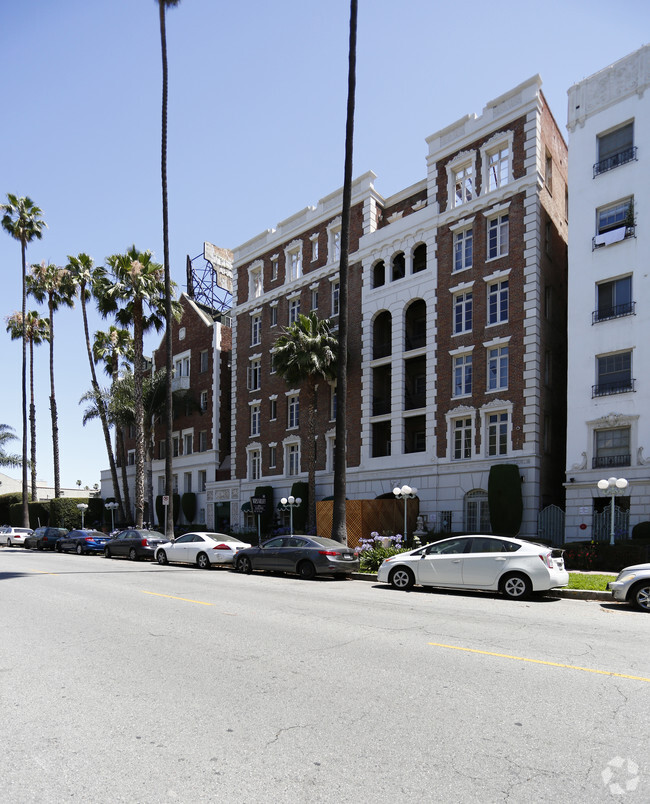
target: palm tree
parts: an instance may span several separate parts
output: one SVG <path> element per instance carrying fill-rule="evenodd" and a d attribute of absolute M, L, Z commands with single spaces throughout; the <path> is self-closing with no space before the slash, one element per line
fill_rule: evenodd
<path fill-rule="evenodd" d="M 334 500 L 333 505 L 332 538 L 343 543 L 347 543 L 346 511 L 346 475 L 347 455 L 346 432 L 347 408 L 348 283 L 348 266 L 351 198 L 356 71 L 357 0 L 351 0 L 349 48 L 349 64 L 344 175 L 341 232 L 339 295 L 339 330 L 340 358 L 338 362 L 337 393 L 336 444 L 334 466 Z"/>
<path fill-rule="evenodd" d="M 41 239 L 43 228 L 48 226 L 42 218 L 42 210 L 28 197 L 18 197 L 12 194 L 7 194 L 7 204 L 0 205 L 0 210 L 3 214 L 2 221 L 2 227 L 15 239 L 21 242 L 22 272 L 22 314 L 24 320 L 26 313 L 26 245 L 35 239 Z M 26 378 L 27 340 L 25 331 L 23 336 L 22 347 L 22 414 L 23 436 L 22 463 L 22 510 L 24 527 L 29 527 L 27 461 L 27 397 Z"/>
<path fill-rule="evenodd" d="M 155 0 L 159 9 L 159 19 L 162 61 L 162 111 L 161 134 L 161 171 L 163 230 L 163 251 L 165 298 L 165 328 L 166 368 L 166 407 L 165 492 L 169 500 L 166 535 L 170 538 L 173 534 L 173 499 L 172 476 L 172 432 L 173 428 L 172 409 L 172 386 L 173 366 L 172 343 L 172 295 L 170 271 L 167 180 L 167 118 L 168 96 L 168 70 L 166 36 L 166 8 L 177 6 L 181 0 Z"/>
<path fill-rule="evenodd" d="M 49 340 L 50 350 L 50 401 L 52 429 L 55 497 L 61 497 L 60 476 L 58 418 L 55 390 L 54 369 L 54 313 L 63 305 L 70 307 L 74 307 L 74 287 L 69 272 L 65 269 L 52 264 L 46 264 L 44 260 L 40 265 L 32 265 L 31 273 L 26 277 L 27 291 L 41 303 L 47 301 L 49 314 L 50 334 Z"/>
<path fill-rule="evenodd" d="M 84 253 L 80 253 L 77 257 L 68 256 L 69 261 L 66 267 L 70 275 L 72 282 L 79 292 L 87 354 L 90 368 L 92 389 L 97 395 L 98 412 L 103 432 L 105 444 L 109 460 L 113 489 L 113 495 L 117 501 L 122 513 L 122 501 L 117 472 L 117 468 L 112 448 L 109 428 L 108 415 L 102 398 L 99 394 L 99 388 L 95 368 L 95 362 L 89 332 L 86 303 L 96 288 L 103 289 L 104 268 L 95 266 L 91 257 Z"/>
<path fill-rule="evenodd" d="M 307 316 L 301 313 L 297 320 L 284 330 L 275 342 L 273 358 L 275 370 L 290 387 L 306 385 L 308 400 L 307 437 L 305 441 L 307 455 L 309 496 L 308 515 L 308 525 L 311 531 L 316 525 L 316 414 L 318 385 L 320 380 L 333 381 L 336 376 L 336 370 L 338 346 L 337 340 L 331 333 L 328 321 L 319 319 L 313 311 Z"/>
<path fill-rule="evenodd" d="M 7 468 L 15 468 L 21 466 L 23 462 L 20 455 L 14 454 L 7 454 L 6 447 L 9 441 L 17 440 L 17 437 L 13 433 L 13 428 L 5 424 L 0 424 L 0 467 Z"/>
<path fill-rule="evenodd" d="M 120 359 L 133 364 L 133 339 L 128 331 L 111 325 L 108 332 L 96 331 L 93 346 L 93 354 L 95 362 L 103 361 L 106 373 L 111 377 L 111 393 L 114 388 L 119 376 Z M 126 453 L 124 442 L 124 432 L 122 427 L 115 426 L 115 454 L 119 456 L 122 476 L 122 496 L 117 498 L 120 506 L 119 511 L 122 523 L 132 519 L 132 510 L 127 475 Z"/>
<path fill-rule="evenodd" d="M 29 311 L 26 316 L 26 326 L 23 328 L 23 317 L 21 312 L 15 312 L 7 318 L 7 330 L 10 334 L 12 341 L 21 338 L 26 334 L 29 345 L 29 366 L 30 406 L 29 419 L 30 423 L 31 451 L 30 467 L 31 471 L 31 492 L 32 500 L 37 500 L 36 443 L 36 429 L 34 383 L 34 345 L 40 345 L 45 341 L 49 341 L 50 333 L 49 319 L 43 318 L 35 311 Z"/>
<path fill-rule="evenodd" d="M 135 448 L 135 504 L 136 526 L 141 528 L 143 523 L 144 505 L 144 415 L 142 385 L 145 367 L 143 357 L 143 333 L 153 327 L 158 331 L 162 328 L 164 320 L 164 297 L 163 266 L 154 262 L 150 251 L 140 252 L 133 246 L 124 254 L 115 254 L 106 259 L 114 277 L 103 290 L 100 309 L 107 312 L 110 302 L 115 307 L 117 322 L 125 326 L 133 325 L 134 357 Z M 172 302 L 172 311 L 180 318 L 180 304 Z"/>

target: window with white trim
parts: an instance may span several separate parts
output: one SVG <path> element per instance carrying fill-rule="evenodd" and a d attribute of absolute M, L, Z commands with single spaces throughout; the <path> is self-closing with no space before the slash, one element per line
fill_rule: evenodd
<path fill-rule="evenodd" d="M 453 169 L 453 206 L 458 207 L 472 200 L 475 192 L 474 185 L 474 167 L 472 163 L 468 163 Z"/>
<path fill-rule="evenodd" d="M 297 476 L 300 472 L 300 445 L 297 443 L 292 443 L 286 446 L 286 464 L 287 470 L 286 474 L 289 476 Z"/>
<path fill-rule="evenodd" d="M 489 192 L 499 188 L 507 184 L 510 180 L 510 150 L 506 144 L 493 150 L 487 150 L 486 157 L 488 178 L 487 185 L 487 191 Z"/>
<path fill-rule="evenodd" d="M 130 466 L 134 466 L 135 464 L 135 450 L 128 450 L 127 455 L 127 465 Z"/>
<path fill-rule="evenodd" d="M 507 213 L 490 218 L 487 223 L 487 233 L 488 237 L 487 258 L 492 259 L 502 257 L 508 254 L 509 250 L 509 216 Z"/>
<path fill-rule="evenodd" d="M 319 252 L 319 247 L 318 236 L 317 234 L 310 237 L 311 247 L 311 261 L 314 262 L 318 260 Z"/>
<path fill-rule="evenodd" d="M 208 406 L 208 390 L 202 390 L 200 397 L 200 411 L 206 411 Z"/>
<path fill-rule="evenodd" d="M 339 222 L 328 227 L 328 263 L 338 262 L 340 261 L 341 235 L 341 224 Z"/>
<path fill-rule="evenodd" d="M 318 287 L 314 287 L 316 288 L 311 288 L 310 295 L 310 308 L 312 311 L 318 309 L 318 298 L 319 296 L 318 291 Z"/>
<path fill-rule="evenodd" d="M 172 439 L 172 456 L 174 457 L 178 457 L 179 453 L 179 436 L 173 436 Z"/>
<path fill-rule="evenodd" d="M 261 314 L 256 314 L 251 316 L 251 346 L 258 345 L 261 343 Z"/>
<path fill-rule="evenodd" d="M 594 447 L 593 468 L 631 466 L 631 427 L 613 428 L 594 430 Z"/>
<path fill-rule="evenodd" d="M 271 259 L 271 280 L 277 280 L 279 271 L 278 270 L 278 266 L 279 260 L 277 255 L 274 255 Z"/>
<path fill-rule="evenodd" d="M 260 436 L 261 412 L 261 408 L 259 404 L 254 404 L 250 406 L 250 436 Z"/>
<path fill-rule="evenodd" d="M 199 432 L 199 452 L 203 452 L 207 451 L 208 447 L 208 434 L 205 430 Z"/>
<path fill-rule="evenodd" d="M 487 288 L 488 324 L 494 324 L 503 323 L 508 321 L 509 296 L 509 280 L 506 278 L 488 284 Z"/>
<path fill-rule="evenodd" d="M 509 349 L 507 345 L 503 345 L 488 349 L 487 366 L 488 373 L 487 382 L 487 387 L 489 391 L 508 389 L 508 373 Z"/>
<path fill-rule="evenodd" d="M 261 476 L 261 454 L 259 449 L 255 449 L 248 452 L 248 479 L 253 480 L 258 480 Z"/>
<path fill-rule="evenodd" d="M 250 359 L 250 364 L 248 368 L 248 390 L 251 391 L 259 390 L 261 383 L 261 362 L 260 358 Z"/>
<path fill-rule="evenodd" d="M 487 443 L 486 453 L 488 457 L 494 457 L 508 454 L 509 426 L 509 414 L 506 410 L 505 411 L 491 412 L 486 414 L 486 427 Z"/>
<path fill-rule="evenodd" d="M 277 397 L 271 397 L 269 401 L 270 405 L 269 406 L 269 419 L 272 421 L 277 419 Z"/>
<path fill-rule="evenodd" d="M 270 326 L 273 327 L 277 326 L 278 320 L 277 307 L 277 303 L 270 305 Z"/>
<path fill-rule="evenodd" d="M 291 325 L 295 323 L 298 319 L 300 314 L 300 297 L 295 297 L 289 300 L 289 307 L 288 324 Z"/>
<path fill-rule="evenodd" d="M 198 470 L 198 492 L 206 492 L 207 474 L 207 470 Z"/>
<path fill-rule="evenodd" d="M 293 281 L 303 276 L 302 261 L 302 244 L 286 249 L 287 277 L 287 281 Z"/>
<path fill-rule="evenodd" d="M 337 279 L 337 281 L 331 283 L 331 316 L 333 317 L 339 315 L 339 299 L 340 283 Z"/>
<path fill-rule="evenodd" d="M 262 273 L 263 265 L 260 261 L 250 266 L 249 271 L 249 299 L 259 298 L 262 294 L 263 290 L 263 275 Z"/>
<path fill-rule="evenodd" d="M 184 472 L 184 493 L 192 493 L 192 472 Z"/>
<path fill-rule="evenodd" d="M 453 397 L 459 397 L 471 395 L 472 391 L 472 353 L 464 353 L 453 357 Z"/>
<path fill-rule="evenodd" d="M 299 395 L 297 394 L 287 396 L 287 427 L 290 429 L 299 427 Z"/>
<path fill-rule="evenodd" d="M 597 209 L 597 229 L 596 234 L 601 235 L 621 229 L 629 225 L 633 225 L 633 200 L 631 196 L 615 203 L 607 205 Z M 623 233 L 619 239 L 623 239 L 624 233 Z"/>
<path fill-rule="evenodd" d="M 200 352 L 200 370 L 199 368 L 200 373 L 206 373 L 209 369 L 209 350 L 204 350 Z"/>
<path fill-rule="evenodd" d="M 453 299 L 453 307 L 454 321 L 453 330 L 454 334 L 458 334 L 472 331 L 473 307 L 473 295 L 471 290 L 455 293 Z"/>
<path fill-rule="evenodd" d="M 453 442 L 452 453 L 453 460 L 466 460 L 472 458 L 473 420 L 471 416 L 468 416 L 460 418 L 454 419 L 452 423 Z"/>
<path fill-rule="evenodd" d="M 453 271 L 456 272 L 472 267 L 473 257 L 473 230 L 470 228 L 454 233 L 454 256 Z"/>
<path fill-rule="evenodd" d="M 276 468 L 277 464 L 277 449 L 276 445 L 269 445 L 269 468 Z"/>
<path fill-rule="evenodd" d="M 183 439 L 184 455 L 191 455 L 193 452 L 193 433 L 184 433 Z"/>

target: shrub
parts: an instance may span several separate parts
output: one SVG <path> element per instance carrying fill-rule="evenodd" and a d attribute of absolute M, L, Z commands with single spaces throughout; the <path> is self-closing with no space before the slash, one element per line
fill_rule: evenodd
<path fill-rule="evenodd" d="M 633 527 L 632 532 L 632 539 L 650 539 L 650 521 L 643 521 L 638 523 Z"/>
<path fill-rule="evenodd" d="M 362 572 L 373 573 L 378 571 L 379 567 L 384 560 L 389 557 L 407 551 L 403 544 L 403 538 L 401 534 L 394 535 L 386 533 L 383 534 L 373 531 L 368 539 L 362 537 L 360 546 L 356 550 L 359 556 L 360 562 L 360 568 Z M 390 539 L 391 543 L 386 548 L 383 543 L 383 539 Z"/>
<path fill-rule="evenodd" d="M 293 510 L 293 520 L 294 532 L 301 533 L 305 533 L 307 519 L 309 495 L 309 487 L 307 482 L 301 481 L 297 481 L 292 484 L 291 495 L 301 498 L 301 504 Z"/>
<path fill-rule="evenodd" d="M 182 495 L 181 502 L 182 509 L 186 520 L 189 523 L 193 522 L 196 511 L 196 494 L 192 492 L 186 492 Z"/>
<path fill-rule="evenodd" d="M 495 464 L 490 469 L 488 481 L 488 503 L 492 532 L 504 535 L 515 536 L 520 532 L 523 512 L 523 505 L 520 470 L 517 464 Z"/>
<path fill-rule="evenodd" d="M 618 572 L 623 567 L 646 562 L 650 559 L 650 547 L 646 545 L 640 545 L 629 543 L 611 545 L 599 543 L 595 544 L 587 543 L 571 543 L 565 546 L 564 558 L 567 570 L 600 571 Z"/>

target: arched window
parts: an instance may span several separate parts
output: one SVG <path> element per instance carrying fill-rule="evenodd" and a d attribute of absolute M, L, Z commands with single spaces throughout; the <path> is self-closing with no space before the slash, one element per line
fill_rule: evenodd
<path fill-rule="evenodd" d="M 392 264 L 392 272 L 391 281 L 395 281 L 404 278 L 405 274 L 405 256 L 403 252 L 399 252 L 393 257 Z"/>
<path fill-rule="evenodd" d="M 413 273 L 416 273 L 425 270 L 427 266 L 427 249 L 426 244 L 420 244 L 413 250 Z"/>
<path fill-rule="evenodd" d="M 464 501 L 464 515 L 465 531 L 472 533 L 490 533 L 491 531 L 487 492 L 481 489 L 475 489 L 465 494 Z"/>
<path fill-rule="evenodd" d="M 384 261 L 379 260 L 373 267 L 373 288 L 382 287 L 385 283 L 385 266 Z"/>
<path fill-rule="evenodd" d="M 406 312 L 405 321 L 405 351 L 420 348 L 426 345 L 426 303 L 421 299 L 415 299 L 409 306 Z"/>
<path fill-rule="evenodd" d="M 392 351 L 392 317 L 390 312 L 383 311 L 375 317 L 373 328 L 373 352 L 372 359 L 378 359 L 390 355 Z"/>

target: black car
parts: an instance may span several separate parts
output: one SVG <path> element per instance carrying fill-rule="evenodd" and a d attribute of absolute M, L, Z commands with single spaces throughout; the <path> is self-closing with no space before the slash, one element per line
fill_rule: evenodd
<path fill-rule="evenodd" d="M 351 548 L 331 539 L 312 536 L 294 535 L 274 538 L 264 543 L 259 547 L 252 547 L 239 552 L 236 561 L 236 567 L 240 572 L 249 573 L 254 569 L 296 573 L 302 578 L 310 579 L 317 575 L 344 575 L 349 576 L 354 572 L 359 570 L 359 559 Z"/>
<path fill-rule="evenodd" d="M 127 557 L 134 561 L 144 557 L 153 560 L 156 547 L 168 541 L 160 532 L 146 530 L 126 529 L 105 544 L 104 549 L 104 556 L 108 558 L 119 557 Z"/>
<path fill-rule="evenodd" d="M 55 550 L 57 540 L 67 534 L 68 530 L 64 528 L 48 527 L 39 527 L 30 535 L 25 540 L 23 546 L 27 549 L 35 548 L 38 550 L 50 549 Z"/>
<path fill-rule="evenodd" d="M 111 538 L 105 534 L 94 530 L 80 530 L 74 530 L 57 540 L 55 548 L 58 552 L 74 551 L 79 555 L 103 552 L 105 546 Z"/>

